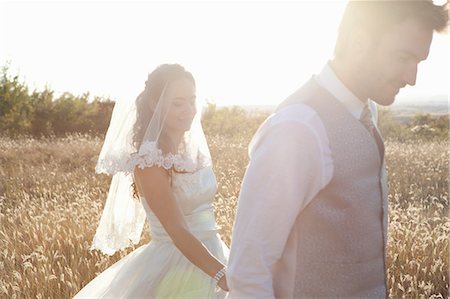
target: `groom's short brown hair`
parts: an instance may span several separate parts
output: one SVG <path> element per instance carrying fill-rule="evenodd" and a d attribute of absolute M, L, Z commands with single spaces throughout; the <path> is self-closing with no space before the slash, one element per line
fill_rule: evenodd
<path fill-rule="evenodd" d="M 422 22 L 424 26 L 438 32 L 446 32 L 449 18 L 448 11 L 449 1 L 440 6 L 433 4 L 432 0 L 350 0 L 344 12 L 339 29 L 338 36 L 335 48 L 335 55 L 339 56 L 344 53 L 349 42 L 348 38 L 353 28 L 361 27 L 369 34 L 376 39 L 389 31 L 396 25 L 408 19 L 416 19 Z"/>

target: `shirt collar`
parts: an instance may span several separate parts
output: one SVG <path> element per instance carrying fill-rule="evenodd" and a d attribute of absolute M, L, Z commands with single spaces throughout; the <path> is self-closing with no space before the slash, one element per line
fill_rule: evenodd
<path fill-rule="evenodd" d="M 319 75 L 315 76 L 315 78 L 320 86 L 324 88 L 343 104 L 343 105 L 356 119 L 360 119 L 365 104 L 345 86 L 328 63 L 323 67 L 323 68 Z"/>

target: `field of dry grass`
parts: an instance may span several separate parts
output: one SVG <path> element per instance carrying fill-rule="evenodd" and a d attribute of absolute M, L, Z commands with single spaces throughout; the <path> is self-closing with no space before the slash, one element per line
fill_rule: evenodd
<path fill-rule="evenodd" d="M 116 253 L 112 258 L 88 250 L 102 209 L 110 179 L 106 176 L 94 174 L 95 159 L 101 147 L 101 139 L 83 136 L 74 136 L 62 139 L 46 140 L 0 138 L 0 298 L 69 298 L 96 275 L 132 250 Z M 416 143 L 400 143 L 391 141 L 386 143 L 386 152 L 389 177 L 390 218 L 388 252 L 388 270 L 390 294 L 392 298 L 447 298 L 449 285 L 448 274 L 449 264 L 448 239 L 450 228 L 448 206 L 449 142 Z M 209 142 L 219 186 L 215 201 L 217 220 L 222 229 L 221 235 L 225 242 L 229 244 L 239 190 L 247 159 L 247 138 L 229 139 L 218 136 L 210 137 Z M 150 238 L 146 233 L 140 244 L 148 242 Z"/>

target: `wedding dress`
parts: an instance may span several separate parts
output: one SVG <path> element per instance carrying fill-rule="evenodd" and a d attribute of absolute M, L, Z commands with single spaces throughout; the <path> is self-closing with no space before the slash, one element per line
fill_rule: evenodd
<path fill-rule="evenodd" d="M 145 199 L 141 199 L 150 228 L 151 241 L 135 250 L 111 266 L 86 285 L 74 298 L 190 298 L 194 299 L 207 298 L 225 298 L 225 292 L 216 290 L 216 281 L 189 261 L 176 247 L 156 217 L 149 208 Z M 225 265 L 229 250 L 219 237 L 212 204 L 216 190 L 216 180 L 212 168 L 208 166 L 193 173 L 182 173 L 172 172 L 172 191 L 183 213 L 190 230 L 208 249 L 216 257 Z"/>

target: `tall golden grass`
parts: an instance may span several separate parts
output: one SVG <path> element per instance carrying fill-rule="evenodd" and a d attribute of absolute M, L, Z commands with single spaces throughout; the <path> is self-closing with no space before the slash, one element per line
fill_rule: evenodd
<path fill-rule="evenodd" d="M 60 139 L 16 139 L 0 138 L 0 298 L 69 298 L 94 277 L 134 248 L 129 249 L 109 257 L 89 249 L 106 195 L 110 178 L 104 175 L 96 175 L 93 169 L 103 140 L 87 136 L 74 136 Z M 448 239 L 450 228 L 448 208 L 449 143 L 445 142 L 422 143 L 416 142 L 404 143 L 386 142 L 386 153 L 389 176 L 389 194 L 390 216 L 388 252 L 388 278 L 390 297 L 395 298 L 448 298 L 448 275 L 449 264 Z M 217 221 L 222 228 L 221 235 L 224 241 L 229 244 L 240 186 L 247 162 L 247 148 L 248 138 L 233 139 L 216 136 L 208 137 L 219 187 L 215 200 Z M 140 245 L 150 240 L 147 227 Z"/>

